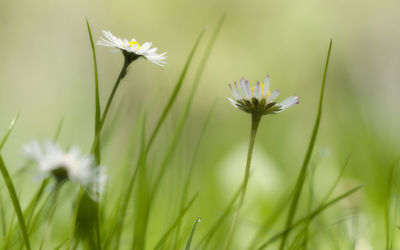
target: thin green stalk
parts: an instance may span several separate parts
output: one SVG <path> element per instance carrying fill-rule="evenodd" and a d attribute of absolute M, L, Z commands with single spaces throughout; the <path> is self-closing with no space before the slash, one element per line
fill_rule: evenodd
<path fill-rule="evenodd" d="M 110 220 L 110 222 L 113 226 L 109 227 L 108 234 L 105 241 L 104 245 L 104 249 L 106 250 L 110 248 L 109 246 L 114 238 L 119 239 L 120 237 L 123 225 L 123 218 L 121 215 L 121 207 L 123 204 L 122 200 L 124 196 L 124 192 L 120 192 L 119 197 L 112 210 L 114 213 L 113 219 Z M 126 154 L 126 157 L 123 169 L 131 168 L 131 163 L 133 159 L 134 153 L 136 151 L 142 152 L 144 149 L 144 145 L 143 140 L 145 140 L 144 128 L 146 125 L 146 116 L 147 116 L 145 111 L 143 111 L 142 131 L 141 136 L 142 134 L 142 142 L 140 146 L 139 150 L 137 150 L 134 142 L 135 135 L 135 131 L 132 131 L 132 135 L 128 141 L 130 141 L 129 147 Z M 115 244 L 113 249 L 119 249 L 119 240 L 116 240 L 116 244 Z M 123 178 L 123 176 L 120 177 Z M 141 126 L 136 126 L 139 127 Z"/>
<path fill-rule="evenodd" d="M 176 128 L 173 139 L 170 144 L 169 149 L 164 159 L 159 172 L 154 183 L 154 187 L 151 193 L 150 197 L 150 201 L 152 201 L 158 189 L 168 164 L 177 145 L 182 131 L 185 124 L 191 108 L 201 77 L 202 76 L 209 57 L 211 53 L 219 33 L 222 27 L 226 15 L 223 15 L 218 23 L 217 27 L 212 35 L 210 40 L 206 47 L 205 52 L 201 60 L 195 76 L 195 79 L 188 98 L 185 107 L 183 114 Z"/>
<path fill-rule="evenodd" d="M 71 226 L 68 238 L 66 250 L 70 250 L 72 244 L 73 236 L 75 231 L 75 227 L 77 220 L 80 204 L 82 197 L 84 193 L 85 192 L 83 188 L 80 188 L 74 211 L 73 215 L 72 220 Z"/>
<path fill-rule="evenodd" d="M 130 61 L 125 57 L 123 66 L 111 92 L 102 115 L 96 131 L 94 140 L 93 142 L 91 151 L 95 153 L 97 146 L 100 142 L 100 135 L 106 119 L 108 115 L 110 107 L 115 95 L 118 88 L 120 84 L 122 79 L 126 76 L 128 67 L 130 65 L 131 61 Z"/>
<path fill-rule="evenodd" d="M 59 183 L 53 192 L 54 194 L 52 200 L 52 207 L 48 216 L 45 228 L 46 228 L 39 250 L 46 249 L 45 246 L 47 241 L 50 237 L 52 232 L 51 229 L 51 223 L 56 211 L 57 207 L 58 198 L 58 194 L 62 184 L 60 183 Z"/>
<path fill-rule="evenodd" d="M 24 212 L 25 218 L 26 216 L 27 226 L 29 227 L 31 226 L 31 222 L 36 208 L 39 203 L 39 201 L 45 190 L 50 180 L 49 178 L 45 178 L 47 179 L 43 180 L 40 187 L 31 201 L 27 207 Z"/>
<path fill-rule="evenodd" d="M 178 216 L 175 220 L 174 222 L 164 234 L 161 238 L 157 243 L 154 249 L 160 249 L 163 244 L 167 239 L 172 232 L 176 227 L 181 220 L 197 198 L 198 194 L 196 194 L 189 202 L 185 208 Z"/>
<path fill-rule="evenodd" d="M 54 141 L 58 141 L 58 139 L 60 135 L 64 122 L 64 118 L 63 116 L 60 120 L 53 138 Z"/>
<path fill-rule="evenodd" d="M 95 233 L 97 248 L 101 249 L 99 214 L 99 203 L 92 201 L 81 187 L 80 193 L 84 193 L 78 197 L 77 205 L 75 208 L 74 214 L 77 214 L 77 220 L 81 226 L 85 226 L 85 231 L 87 228 L 94 227 L 95 229 Z M 95 48 L 91 31 L 90 26 L 87 19 L 86 24 L 90 40 L 91 49 L 92 51 L 94 68 L 95 90 L 95 117 L 94 121 L 95 129 L 95 133 L 94 142 L 91 151 L 94 155 L 96 161 L 96 165 L 100 165 L 100 150 L 100 137 L 102 126 L 100 119 L 100 107 L 99 92 L 98 75 L 97 62 Z M 104 112 L 108 112 L 109 106 L 111 104 L 111 100 L 109 100 L 108 106 Z M 73 233 L 75 230 L 75 226 L 73 226 L 72 231 Z M 118 79 L 116 85 L 119 85 L 119 81 Z M 117 86 L 114 86 L 116 92 Z M 86 220 L 85 224 L 82 220 Z M 113 93 L 112 96 L 113 97 L 115 93 Z M 105 119 L 104 116 L 103 123 Z"/>
<path fill-rule="evenodd" d="M 255 249 L 259 242 L 260 241 L 261 241 L 263 236 L 267 235 L 269 232 L 273 227 L 273 226 L 284 212 L 293 195 L 292 191 L 290 194 L 280 200 L 274 210 L 268 217 L 259 229 L 251 241 L 251 243 L 247 249 L 251 250 Z"/>
<path fill-rule="evenodd" d="M 203 237 L 198 244 L 196 248 L 196 249 L 200 248 L 205 249 L 207 249 L 208 245 L 212 238 L 216 235 L 216 231 L 221 227 L 226 219 L 233 209 L 233 207 L 239 197 L 239 196 L 241 192 L 241 188 L 238 188 L 228 205 L 225 209 L 224 211 L 218 219 Z"/>
<path fill-rule="evenodd" d="M 169 147 L 160 169 L 157 174 L 156 179 L 154 182 L 154 186 L 150 194 L 149 203 L 153 202 L 155 196 L 159 189 L 162 180 L 165 174 L 168 164 L 172 157 L 172 156 L 176 149 L 180 136 L 182 132 L 191 108 L 201 77 L 207 64 L 208 60 L 220 31 L 224 22 L 225 14 L 224 14 L 219 21 L 215 30 L 211 37 L 211 38 L 206 47 L 205 52 L 202 57 L 198 68 L 196 73 L 194 82 L 191 89 L 184 111 L 175 131 L 174 136 Z M 179 232 L 180 224 L 177 231 Z M 183 202 L 182 206 L 185 204 Z"/>
<path fill-rule="evenodd" d="M 134 229 L 134 234 L 132 240 L 132 249 L 145 249 L 146 241 L 146 237 L 148 222 L 150 206 L 148 186 L 147 179 L 147 175 L 146 160 L 144 158 L 143 167 L 139 169 L 139 178 L 138 182 L 137 194 L 135 198 L 137 199 L 136 203 L 136 207 Z M 141 136 L 141 152 L 143 152 L 146 144 L 146 117 L 144 117 L 143 122 Z"/>
<path fill-rule="evenodd" d="M 325 88 L 326 79 L 329 61 L 331 52 L 332 44 L 332 39 L 331 39 L 326 60 L 322 81 L 318 111 L 313 131 L 305 157 L 302 166 L 301 170 L 296 183 L 294 196 L 290 206 L 285 228 L 290 228 L 294 219 L 297 208 L 298 203 L 301 193 L 306 177 L 306 175 L 309 163 L 313 150 L 318 132 L 321 119 L 322 111 L 322 107 Z M 280 246 L 280 250 L 284 250 L 289 230 L 284 232 Z"/>
<path fill-rule="evenodd" d="M 206 120 L 200 133 L 200 136 L 195 147 L 192 160 L 191 161 L 188 172 L 185 182 L 183 190 L 182 198 L 180 206 L 180 211 L 183 211 L 187 198 L 189 190 L 189 186 L 193 175 L 193 171 L 199 149 L 200 148 L 201 140 L 203 137 L 210 121 L 211 119 L 212 114 L 214 110 L 214 105 L 213 107 L 209 112 L 207 116 Z M 177 249 L 178 245 L 178 240 L 181 226 L 180 222 L 177 227 L 176 234 L 176 236 L 173 249 Z"/>
<path fill-rule="evenodd" d="M 348 156 L 345 162 L 341 168 L 341 169 L 338 176 L 337 177 L 334 183 L 328 191 L 324 198 L 321 202 L 321 203 L 325 203 L 330 197 L 338 185 L 344 174 L 346 167 L 347 167 L 350 160 L 350 156 Z"/>
<path fill-rule="evenodd" d="M 33 230 L 34 225 L 31 226 L 32 219 L 35 213 L 36 208 L 39 203 L 39 201 L 44 193 L 45 190 L 47 186 L 50 182 L 50 178 L 48 177 L 42 181 L 41 186 L 33 197 L 29 204 L 24 211 L 24 216 L 26 219 L 26 221 L 29 233 Z M 61 132 L 63 125 L 64 121 L 64 117 L 63 119 L 62 117 L 58 125 L 55 133 L 53 139 L 55 141 L 57 141 Z M 43 203 L 46 204 L 47 200 Z M 40 211 L 37 213 L 40 214 Z"/>
<path fill-rule="evenodd" d="M 107 116 L 112 102 L 114 98 L 116 92 L 120 84 L 121 80 L 125 77 L 127 70 L 128 67 L 130 63 L 129 61 L 125 59 L 123 66 L 119 75 L 115 83 L 111 93 L 109 97 L 101 118 L 99 126 L 99 132 L 103 128 L 105 120 Z"/>
<path fill-rule="evenodd" d="M 253 112 L 252 117 L 252 122 L 251 129 L 249 146 L 248 150 L 246 166 L 245 170 L 245 174 L 242 187 L 240 199 L 239 200 L 238 209 L 234 217 L 227 237 L 227 241 L 225 249 L 229 249 L 232 241 L 237 222 L 240 213 L 243 205 L 244 199 L 246 192 L 249 178 L 250 174 L 250 169 L 253 150 L 257 131 L 261 118 L 261 115 Z"/>
<path fill-rule="evenodd" d="M 147 144 L 146 151 L 146 155 L 149 150 L 157 135 L 159 130 L 161 127 L 167 115 L 175 102 L 177 96 L 180 91 L 184 79 L 188 70 L 193 57 L 196 50 L 204 33 L 204 29 L 200 34 L 196 41 L 196 42 L 188 58 L 181 75 L 171 95 L 167 104 L 164 108 L 163 112 L 158 121 L 153 131 Z"/>
<path fill-rule="evenodd" d="M 191 233 L 185 247 L 185 250 L 190 250 L 191 246 L 191 244 L 194 234 L 197 224 L 200 222 L 200 218 L 201 217 L 197 218 L 195 222 L 191 231 Z"/>
<path fill-rule="evenodd" d="M 2 231 L 1 236 L 3 238 L 5 238 L 6 234 L 7 227 L 6 224 L 6 220 L 5 209 L 3 205 L 1 206 L 0 207 L 0 211 L 1 227 Z M 0 204 L 4 204 L 3 201 L 1 194 L 1 191 L 0 193 Z"/>
<path fill-rule="evenodd" d="M 27 229 L 25 222 L 20 205 L 14 186 L 3 160 L 3 159 L 0 153 L 0 169 L 2 174 L 9 193 L 11 199 L 14 207 L 15 212 L 17 216 L 20 227 L 23 237 L 24 242 L 27 249 L 27 250 L 31 250 Z"/>
<path fill-rule="evenodd" d="M 390 217 L 391 213 L 392 195 L 394 190 L 393 186 L 395 182 L 395 178 L 396 168 L 398 163 L 398 159 L 395 163 L 393 163 L 390 169 L 388 177 L 389 180 L 387 188 L 387 196 L 385 213 L 385 217 L 386 243 L 386 248 L 387 250 L 391 250 L 392 248 L 392 244 L 391 229 L 390 231 L 391 225 L 391 221 L 392 221 Z"/>
<path fill-rule="evenodd" d="M 265 249 L 267 247 L 271 244 L 291 231 L 303 223 L 313 219 L 321 213 L 328 208 L 333 205 L 354 193 L 363 187 L 363 185 L 360 185 L 342 194 L 322 205 L 313 211 L 313 212 L 306 216 L 300 219 L 294 223 L 288 228 L 278 233 L 273 236 L 259 247 L 257 250 Z"/>
<path fill-rule="evenodd" d="M 1 151 L 5 144 L 12 131 L 14 128 L 17 121 L 19 117 L 19 112 L 14 118 L 11 123 L 5 135 L 2 139 L 0 143 L 0 151 Z"/>
<path fill-rule="evenodd" d="M 1 249 L 9 249 L 9 245 L 12 237 L 14 221 L 15 221 L 15 213 L 13 213 L 9 224 L 9 228 L 8 228 L 5 240 L 2 241 L 4 241 L 4 245 L 3 243 Z"/>
<path fill-rule="evenodd" d="M 131 196 L 132 191 L 138 172 L 142 166 L 143 163 L 147 157 L 147 155 L 166 117 L 173 105 L 180 90 L 192 60 L 203 35 L 205 30 L 203 30 L 199 35 L 196 41 L 194 46 L 191 51 L 179 78 L 176 84 L 167 104 L 164 108 L 163 112 L 158 121 L 157 124 L 152 133 L 149 140 L 146 145 L 144 152 L 141 153 L 136 164 L 136 168 L 129 180 L 128 183 L 124 198 L 122 199 L 121 214 L 122 215 L 121 220 L 117 220 L 119 221 L 121 226 L 123 225 L 123 220 L 125 219 L 125 215 Z M 116 240 L 119 241 L 119 236 Z"/>
<path fill-rule="evenodd" d="M 101 112 L 100 107 L 99 86 L 98 71 L 97 63 L 96 54 L 95 48 L 91 31 L 89 23 L 87 19 L 86 18 L 86 23 L 90 40 L 90 42 L 93 58 L 94 71 L 95 95 L 95 117 L 94 121 L 95 129 L 95 136 L 100 136 L 100 121 L 101 117 L 100 116 Z M 97 163 L 100 163 L 100 142 L 98 142 L 95 147 L 94 149 L 94 153 L 96 160 Z"/>

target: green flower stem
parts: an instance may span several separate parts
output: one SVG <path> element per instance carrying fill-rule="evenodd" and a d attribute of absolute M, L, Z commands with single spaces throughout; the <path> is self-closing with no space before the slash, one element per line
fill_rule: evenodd
<path fill-rule="evenodd" d="M 104 124 L 106 118 L 108 114 L 109 110 L 110 107 L 116 92 L 122 79 L 124 78 L 127 72 L 127 69 L 131 62 L 130 60 L 125 59 L 124 64 L 118 77 L 113 88 L 108 100 L 100 122 L 99 130 L 100 132 Z"/>
<path fill-rule="evenodd" d="M 228 235 L 227 239 L 227 243 L 225 249 L 229 249 L 234 233 L 236 227 L 237 221 L 241 211 L 243 205 L 244 199 L 247 189 L 248 182 L 250 174 L 250 169 L 253 150 L 257 131 L 261 118 L 262 115 L 257 113 L 253 113 L 252 116 L 252 122 L 250 138 L 246 165 L 245 174 L 242 187 L 241 192 L 240 198 L 237 211 L 232 222 Z"/>
<path fill-rule="evenodd" d="M 100 135 L 110 108 L 112 102 L 114 98 L 116 92 L 119 86 L 122 79 L 126 76 L 128 66 L 134 61 L 125 56 L 124 64 L 118 77 L 115 83 L 111 93 L 106 104 L 106 106 L 101 117 L 100 123 L 97 129 L 94 140 L 92 146 L 91 151 L 94 152 L 97 146 L 100 142 Z"/>
<path fill-rule="evenodd" d="M 100 142 L 100 135 L 111 105 L 113 99 L 122 79 L 126 76 L 128 66 L 135 60 L 125 55 L 124 54 L 124 63 L 120 73 L 115 83 L 111 93 L 109 97 L 105 108 L 101 118 L 99 126 L 97 127 L 95 137 L 92 145 L 91 152 L 95 151 Z M 74 211 L 73 219 L 70 233 L 68 243 L 68 249 L 70 248 L 74 231 L 75 231 L 75 226 L 80 209 L 81 200 L 84 196 L 84 189 L 80 188 L 79 194 L 76 205 Z M 97 229 L 96 230 L 97 236 L 99 236 L 99 222 L 97 219 L 96 224 Z M 98 203 L 94 209 L 98 210 Z"/>

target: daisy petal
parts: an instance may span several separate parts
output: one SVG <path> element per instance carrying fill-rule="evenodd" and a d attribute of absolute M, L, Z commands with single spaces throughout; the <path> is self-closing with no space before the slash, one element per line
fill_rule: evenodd
<path fill-rule="evenodd" d="M 282 111 L 299 103 L 299 97 L 297 96 L 291 96 L 287 98 L 281 102 L 276 105 L 279 105 L 280 107 L 280 111 Z"/>
<path fill-rule="evenodd" d="M 232 88 L 231 84 L 229 84 L 229 86 L 231 90 L 232 94 L 236 100 L 238 100 L 242 99 L 240 95 L 236 92 L 236 90 Z"/>
<path fill-rule="evenodd" d="M 257 82 L 257 83 L 254 90 L 254 95 L 257 99 L 261 100 L 262 98 L 261 90 L 261 86 L 260 82 Z"/>
<path fill-rule="evenodd" d="M 266 96 L 269 90 L 270 81 L 269 80 L 269 75 L 267 75 L 264 81 L 264 86 L 262 95 L 265 96 Z"/>
<path fill-rule="evenodd" d="M 276 89 L 278 90 L 273 91 L 271 94 L 267 99 L 267 101 L 268 103 L 273 101 L 279 96 L 280 92 L 280 90 Z"/>

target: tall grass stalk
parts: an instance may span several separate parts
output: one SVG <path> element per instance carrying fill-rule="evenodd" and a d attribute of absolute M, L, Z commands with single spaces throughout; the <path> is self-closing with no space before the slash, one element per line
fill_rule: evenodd
<path fill-rule="evenodd" d="M 231 200 L 226 207 L 223 212 L 218 218 L 216 221 L 205 234 L 199 242 L 195 249 L 197 249 L 201 248 L 202 249 L 206 249 L 211 240 L 216 234 L 217 230 L 220 228 L 231 213 L 235 204 L 241 193 L 241 188 L 238 188 Z"/>
<path fill-rule="evenodd" d="M 300 225 L 309 221 L 313 219 L 325 210 L 335 204 L 342 200 L 351 195 L 363 187 L 363 185 L 358 185 L 360 186 L 355 187 L 331 200 L 323 204 L 316 209 L 311 213 L 295 222 L 296 223 L 292 223 L 290 227 L 276 234 L 269 239 L 265 242 L 259 247 L 256 249 L 260 250 L 266 248 L 279 239 L 282 238 L 294 229 Z"/>
<path fill-rule="evenodd" d="M 228 233 L 227 238 L 225 249 L 229 249 L 232 241 L 236 226 L 238 218 L 240 214 L 243 204 L 247 188 L 249 178 L 250 174 L 250 168 L 253 150 L 256 136 L 258 127 L 261 119 L 261 114 L 255 113 L 253 113 L 252 116 L 250 139 L 248 150 L 246 165 L 245 170 L 245 174 L 243 182 L 240 196 L 239 201 L 238 208 L 235 214 L 230 228 Z"/>
<path fill-rule="evenodd" d="M 181 197 L 180 207 L 180 211 L 182 212 L 186 203 L 186 201 L 188 198 L 189 189 L 190 185 L 192 179 L 194 166 L 196 161 L 198 152 L 200 147 L 201 141 L 211 119 L 214 109 L 215 108 L 212 108 L 209 113 L 204 124 L 199 137 L 198 141 L 195 147 L 193 155 L 186 178 L 183 188 L 182 199 Z M 180 221 L 177 226 L 176 235 L 174 243 L 173 249 L 178 249 L 178 244 L 180 233 L 181 225 L 181 221 Z"/>
<path fill-rule="evenodd" d="M 101 125 L 101 111 L 100 107 L 99 86 L 99 82 L 98 73 L 97 60 L 95 48 L 91 31 L 89 23 L 87 19 L 86 18 L 86 22 L 92 53 L 93 57 L 94 75 L 94 81 L 95 109 L 95 117 L 94 121 L 95 131 L 95 140 L 93 141 L 98 141 L 97 142 L 93 150 L 96 160 L 97 163 L 100 163 L 100 143 L 99 139 L 96 140 L 96 137 L 100 137 Z"/>
<path fill-rule="evenodd" d="M 138 172 L 142 166 L 143 163 L 147 157 L 147 155 L 166 117 L 174 104 L 178 94 L 179 93 L 184 80 L 195 53 L 203 35 L 205 30 L 203 30 L 199 35 L 189 55 L 179 78 L 160 117 L 153 131 L 152 132 L 149 140 L 146 144 L 144 151 L 140 155 L 136 164 L 136 168 L 129 180 L 121 202 L 122 204 L 120 210 L 120 218 L 115 226 L 118 226 L 123 227 L 125 216 L 127 209 L 131 196 L 132 191 Z M 120 234 L 117 234 L 117 241 L 121 240 L 120 239 Z"/>
<path fill-rule="evenodd" d="M 15 189 L 15 187 L 9 174 L 6 166 L 3 160 L 1 153 L 0 154 L 0 170 L 4 180 L 11 199 L 13 204 L 15 213 L 17 216 L 19 224 L 25 245 L 25 247 L 29 250 L 31 249 L 30 244 L 27 227 L 25 221 L 17 195 Z M 6 142 L 14 128 L 17 120 L 19 116 L 19 114 L 18 113 L 11 123 L 5 135 L 2 139 L 0 143 L 0 153 Z"/>
<path fill-rule="evenodd" d="M 10 135 L 14 128 L 19 117 L 19 112 L 14 118 L 11 123 L 6 133 L 3 137 L 0 143 L 0 152 L 1 152 Z"/>
<path fill-rule="evenodd" d="M 82 187 L 79 192 L 78 199 L 74 211 L 74 219 L 76 214 L 76 222 L 77 220 L 81 231 L 89 231 L 94 225 L 95 229 L 95 235 L 97 244 L 97 248 L 101 248 L 100 232 L 99 213 L 99 204 L 91 199 L 84 189 Z M 95 89 L 95 117 L 94 121 L 95 129 L 95 134 L 91 151 L 94 153 L 95 159 L 97 164 L 95 165 L 100 165 L 101 156 L 100 155 L 100 136 L 103 124 L 107 115 L 109 107 L 110 106 L 115 93 L 112 93 L 108 101 L 106 108 L 104 112 L 103 117 L 100 116 L 100 105 L 99 94 L 97 62 L 95 48 L 91 31 L 89 23 L 86 18 L 86 24 L 90 41 L 93 59 L 94 69 Z M 121 79 L 118 78 L 114 88 L 113 92 L 115 92 L 118 86 Z M 71 233 L 74 234 L 76 225 L 74 223 L 71 227 Z M 87 232 L 88 237 L 91 237 L 91 233 Z M 90 244 L 93 241 L 89 240 Z M 124 70 L 125 74 L 126 74 L 126 69 Z"/>
<path fill-rule="evenodd" d="M 14 207 L 15 212 L 17 216 L 21 231 L 25 245 L 25 247 L 29 250 L 31 249 L 28 233 L 26 225 L 21 208 L 18 197 L 17 196 L 14 185 L 9 174 L 5 165 L 1 153 L 0 155 L 0 170 L 4 179 L 6 185 L 11 199 Z"/>
<path fill-rule="evenodd" d="M 397 178 L 396 180 L 396 172 L 399 161 L 397 160 L 396 162 L 392 164 L 389 170 L 388 178 L 387 195 L 386 199 L 385 220 L 386 242 L 386 249 L 389 250 L 393 249 L 393 239 L 392 235 L 391 230 L 392 221 L 396 222 L 394 219 L 393 221 L 391 217 L 392 200 L 393 194 L 396 194 L 395 190 Z"/>
<path fill-rule="evenodd" d="M 209 57 L 211 53 L 219 33 L 222 27 L 226 15 L 223 15 L 220 20 L 213 34 L 212 35 L 210 40 L 206 47 L 205 52 L 202 57 L 199 66 L 195 75 L 195 79 L 185 106 L 184 111 L 175 131 L 174 136 L 169 147 L 169 149 L 165 157 L 161 166 L 161 170 L 159 171 L 155 181 L 153 190 L 150 196 L 150 200 L 152 200 L 158 190 L 160 184 L 165 172 L 167 166 L 178 143 L 181 133 L 186 122 L 198 87 L 201 77 L 202 76 Z"/>
<path fill-rule="evenodd" d="M 329 61 L 331 52 L 332 44 L 332 38 L 329 45 L 322 81 L 320 94 L 319 105 L 317 115 L 313 131 L 301 170 L 299 175 L 295 186 L 293 199 L 290 205 L 285 228 L 287 229 L 291 227 L 293 220 L 295 216 L 298 204 L 302 189 L 304 184 L 309 163 L 313 150 L 318 132 L 321 119 L 322 111 L 322 107 L 326 80 Z M 280 250 L 284 250 L 289 231 L 285 230 L 282 239 L 280 246 Z"/>
<path fill-rule="evenodd" d="M 201 217 L 197 218 L 195 222 L 191 231 L 191 233 L 185 247 L 185 250 L 190 250 L 191 248 L 191 244 L 194 234 L 194 233 L 196 229 L 197 224 L 200 222 L 200 218 Z"/>
<path fill-rule="evenodd" d="M 199 194 L 195 194 L 194 196 L 188 203 L 185 207 L 183 211 L 179 214 L 173 223 L 163 235 L 157 243 L 155 247 L 154 248 L 155 250 L 160 249 L 161 249 L 164 243 L 168 238 L 173 231 L 177 226 L 178 224 L 182 219 L 197 198 Z"/>

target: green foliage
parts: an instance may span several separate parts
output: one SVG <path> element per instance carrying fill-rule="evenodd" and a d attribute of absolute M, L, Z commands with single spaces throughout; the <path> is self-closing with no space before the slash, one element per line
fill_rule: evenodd
<path fill-rule="evenodd" d="M 78 107 L 83 110 L 95 104 L 91 114 L 84 114 L 93 128 L 89 130 L 84 151 L 93 156 L 97 164 L 107 166 L 108 183 L 104 194 L 97 200 L 73 182 L 57 183 L 50 177 L 36 182 L 31 180 L 34 175 L 29 162 L 24 162 L 22 170 L 10 167 L 12 158 L 10 136 L 19 117 L 18 113 L 0 141 L 0 168 L 5 185 L 0 185 L 0 249 L 172 249 L 275 249 L 340 249 L 357 246 L 362 238 L 356 232 L 358 228 L 357 220 L 366 214 L 375 214 L 374 227 L 369 232 L 370 241 L 379 248 L 396 249 L 398 237 L 399 196 L 398 163 L 388 149 L 382 149 L 387 143 L 375 134 L 356 143 L 362 144 L 358 152 L 367 154 L 361 160 L 344 146 L 353 140 L 349 134 L 338 136 L 342 140 L 331 158 L 314 160 L 319 157 L 314 153 L 325 143 L 329 145 L 330 127 L 325 127 L 327 132 L 321 136 L 320 128 L 328 70 L 332 46 L 330 42 L 322 79 L 316 116 L 307 149 L 303 148 L 297 139 L 307 137 L 307 129 L 297 124 L 308 121 L 312 114 L 305 114 L 308 107 L 288 115 L 261 123 L 256 141 L 255 137 L 260 119 L 254 116 L 244 182 L 234 182 L 235 171 L 239 169 L 243 181 L 243 162 L 234 149 L 239 140 L 247 140 L 242 124 L 224 110 L 230 103 L 214 102 L 202 93 L 203 88 L 211 87 L 217 92 L 220 86 L 225 86 L 234 76 L 226 76 L 226 84 L 215 80 L 215 72 L 229 66 L 216 64 L 216 57 L 226 53 L 226 43 L 218 43 L 223 25 L 227 25 L 224 14 L 211 32 L 202 29 L 190 50 L 181 44 L 179 48 L 187 53 L 184 65 L 168 68 L 161 74 L 162 83 L 151 85 L 145 76 L 151 68 L 126 59 L 114 84 L 99 84 L 99 71 L 103 80 L 109 78 L 100 69 L 112 69 L 105 59 L 98 65 L 93 33 L 87 19 L 86 25 L 90 43 L 94 81 L 90 88 L 93 94 L 85 96 L 85 105 Z M 67 141 L 76 140 L 74 128 L 81 127 L 86 130 L 85 124 L 70 124 L 70 116 L 63 115 L 52 138 L 62 145 Z M 368 192 L 368 178 L 372 179 L 381 202 L 374 201 Z M 227 57 L 223 60 L 245 60 L 246 46 Z M 306 151 L 297 180 L 294 184 L 295 165 L 302 151 Z M 360 119 L 354 118 L 354 123 L 345 127 L 362 131 Z M 325 105 L 324 118 L 332 111 L 331 105 Z M 130 83 L 124 91 L 119 90 L 123 80 Z M 369 168 L 356 169 L 364 161 L 369 163 Z M 135 76 L 128 73 L 128 66 L 135 69 Z M 280 172 L 275 176 L 272 171 L 264 175 L 263 169 Z M 352 108 L 343 98 L 339 104 Z M 226 161 L 230 169 L 220 172 Z M 172 73 L 178 76 L 173 82 L 169 80 Z M 171 54 L 171 60 L 181 59 Z M 248 67 L 257 72 L 258 67 Z M 241 119 L 248 116 L 236 114 Z M 254 158 L 250 168 L 255 143 Z M 310 89 L 310 96 L 316 94 Z M 202 45 L 203 38 L 208 40 Z"/>

